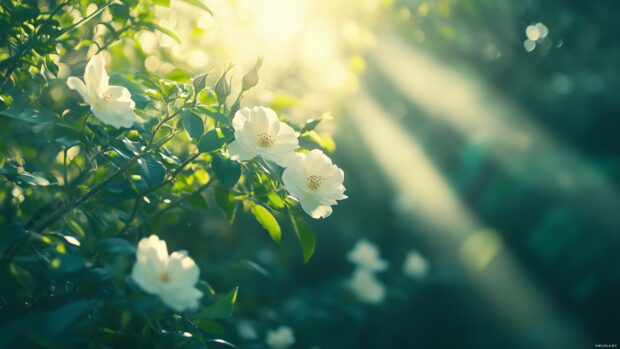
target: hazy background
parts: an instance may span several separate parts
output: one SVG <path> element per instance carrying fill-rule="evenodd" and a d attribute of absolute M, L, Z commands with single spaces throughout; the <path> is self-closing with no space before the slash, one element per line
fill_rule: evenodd
<path fill-rule="evenodd" d="M 283 245 L 279 249 L 251 217 L 239 214 L 231 228 L 214 204 L 208 215 L 172 210 L 165 218 L 167 231 L 162 232 L 174 249 L 190 246 L 190 255 L 213 267 L 202 272 L 218 288 L 240 285 L 236 322 L 228 323 L 232 341 L 244 349 L 264 345 L 236 336 L 239 318 L 260 332 L 284 324 L 294 329 L 298 348 L 590 348 L 597 344 L 620 344 L 620 271 L 618 257 L 620 225 L 619 92 L 620 82 L 620 6 L 615 1 L 528 1 L 444 0 L 422 1 L 372 0 L 242 0 L 236 1 L 207 1 L 215 16 L 173 1 L 171 9 L 159 8 L 160 24 L 177 32 L 184 41 L 179 45 L 167 36 L 144 32 L 132 44 L 111 47 L 111 54 L 144 63 L 144 69 L 164 75 L 212 71 L 214 81 L 229 62 L 234 64 L 235 83 L 262 56 L 261 83 L 242 100 L 244 105 L 261 104 L 273 107 L 282 116 L 297 122 L 329 112 L 334 119 L 319 126 L 320 142 L 346 174 L 347 199 L 339 204 L 330 218 L 312 223 L 318 237 L 315 257 L 304 265 L 291 227 L 284 227 Z M 387 289 L 386 299 L 376 306 L 359 302 L 346 286 L 354 268 L 345 255 L 362 237 L 378 245 L 390 268 L 377 276 Z M 419 250 L 431 267 L 425 276 L 412 279 L 402 274 L 403 259 L 409 250 Z M 116 58 L 114 71 L 131 65 Z"/>

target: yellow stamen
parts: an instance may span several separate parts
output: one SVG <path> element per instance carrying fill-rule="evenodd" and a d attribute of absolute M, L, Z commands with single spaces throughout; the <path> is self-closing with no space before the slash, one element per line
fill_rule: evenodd
<path fill-rule="evenodd" d="M 310 175 L 312 176 L 307 177 L 308 183 L 308 187 L 313 190 L 315 190 L 319 189 L 325 179 L 324 177 L 315 175 Z"/>
<path fill-rule="evenodd" d="M 258 145 L 265 148 L 268 148 L 274 145 L 276 140 L 267 133 L 260 133 L 258 136 Z"/>

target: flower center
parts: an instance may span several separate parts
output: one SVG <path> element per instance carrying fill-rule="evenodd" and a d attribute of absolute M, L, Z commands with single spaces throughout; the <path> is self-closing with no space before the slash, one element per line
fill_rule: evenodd
<path fill-rule="evenodd" d="M 260 133 L 258 136 L 258 145 L 265 148 L 269 148 L 275 144 L 275 140 L 272 136 L 267 133 Z"/>
<path fill-rule="evenodd" d="M 308 188 L 315 190 L 319 189 L 321 185 L 325 179 L 324 177 L 315 175 L 310 175 L 312 176 L 307 177 L 308 183 Z"/>
<path fill-rule="evenodd" d="M 171 279 L 169 274 L 168 271 L 163 271 L 159 273 L 159 278 L 162 283 L 166 283 L 170 282 L 170 278 Z"/>
<path fill-rule="evenodd" d="M 103 97 L 101 98 L 107 102 L 112 98 L 112 96 L 110 92 L 111 91 L 107 91 L 103 93 L 101 97 Z"/>

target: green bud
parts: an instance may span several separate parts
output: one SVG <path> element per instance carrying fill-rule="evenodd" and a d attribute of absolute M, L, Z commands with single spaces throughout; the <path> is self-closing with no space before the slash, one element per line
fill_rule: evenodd
<path fill-rule="evenodd" d="M 259 81 L 258 71 L 262 65 L 263 61 L 263 57 L 259 57 L 255 65 L 249 72 L 244 75 L 242 82 L 243 83 L 242 87 L 243 91 L 246 91 L 255 86 L 256 86 Z"/>
<path fill-rule="evenodd" d="M 226 76 L 228 72 L 232 67 L 232 65 L 226 69 L 222 75 L 218 80 L 215 85 L 215 90 L 219 104 L 224 104 L 227 97 L 230 95 L 231 91 L 230 81 L 228 81 Z"/>

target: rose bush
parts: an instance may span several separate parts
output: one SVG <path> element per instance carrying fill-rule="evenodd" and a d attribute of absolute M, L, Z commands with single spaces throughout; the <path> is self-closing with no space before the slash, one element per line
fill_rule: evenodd
<path fill-rule="evenodd" d="M 258 222 L 278 244 L 284 230 L 296 233 L 306 262 L 314 253 L 315 239 L 303 212 L 314 218 L 327 217 L 336 201 L 344 199 L 343 173 L 323 152 L 299 147 L 299 137 L 314 131 L 320 119 L 310 120 L 303 126 L 289 124 L 269 108 L 258 106 L 241 108 L 243 93 L 258 84 L 261 60 L 244 76 L 239 94 L 232 97 L 228 68 L 214 81 L 207 72 L 191 78 L 178 71 L 159 77 L 139 67 L 128 66 L 109 52 L 120 49 L 141 51 L 139 46 L 127 44 L 138 31 L 159 31 L 179 41 L 177 35 L 154 21 L 153 6 L 166 5 L 167 1 L 92 2 L 69 0 L 63 2 L 3 1 L 0 16 L 0 198 L 2 205 L 0 248 L 0 347 L 191 347 L 223 342 L 217 320 L 231 316 L 237 297 L 237 288 L 216 291 L 202 277 L 210 265 L 200 265 L 183 250 L 169 254 L 166 241 L 157 237 L 176 208 L 200 212 L 215 203 L 232 222 L 240 206 Z M 274 346 L 285 347 L 295 342 L 290 332 L 271 335 Z M 204 11 L 210 11 L 199 1 L 186 1 Z M 230 95 L 235 103 L 226 103 Z"/>

